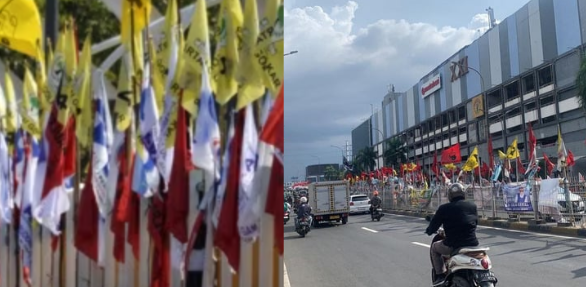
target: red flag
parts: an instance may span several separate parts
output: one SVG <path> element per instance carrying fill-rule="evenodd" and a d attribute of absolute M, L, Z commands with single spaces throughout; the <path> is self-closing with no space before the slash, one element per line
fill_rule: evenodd
<path fill-rule="evenodd" d="M 75 233 L 74 240 L 74 244 L 77 250 L 85 255 L 93 261 L 98 262 L 98 221 L 100 216 L 94 194 L 92 180 L 91 163 L 87 175 L 85 184 L 80 196 L 79 205 L 77 209 Z"/>
<path fill-rule="evenodd" d="M 140 199 L 139 195 L 132 191 L 131 185 L 132 179 L 132 171 L 134 170 L 135 158 L 134 152 L 130 157 L 130 167 L 125 169 L 126 174 L 123 176 L 121 173 L 118 179 L 119 181 L 117 188 L 117 192 L 120 191 L 119 198 L 117 198 L 117 204 L 113 212 L 112 220 L 116 220 L 128 224 L 128 229 L 126 238 L 126 242 L 131 245 L 134 257 L 138 260 L 140 251 L 139 241 L 140 209 Z M 130 144 L 130 139 L 126 138 L 125 143 L 126 145 Z M 123 180 L 123 184 L 120 186 L 120 180 Z M 128 147 L 124 147 L 126 153 Z"/>
<path fill-rule="evenodd" d="M 130 175 L 128 163 L 128 155 L 127 151 L 129 142 L 127 137 L 125 141 L 118 153 L 118 157 L 119 173 L 117 181 L 116 195 L 111 218 L 111 222 L 110 229 L 114 235 L 114 247 L 113 254 L 115 259 L 119 262 L 125 263 L 125 238 L 126 240 L 125 224 L 126 214 L 128 206 L 128 200 L 122 200 L 125 189 L 130 189 Z M 118 214 L 123 214 L 122 216 Z"/>
<path fill-rule="evenodd" d="M 154 246 L 154 250 L 151 273 L 151 283 L 150 287 L 166 287 L 170 286 L 170 241 L 170 235 L 164 228 L 166 212 L 165 202 L 157 196 L 154 196 L 151 202 L 151 205 L 148 217 L 148 229 Z"/>
<path fill-rule="evenodd" d="M 494 163 L 493 148 L 491 136 L 489 135 L 488 141 L 488 145 L 489 163 L 489 168 L 491 171 L 494 166 Z"/>
<path fill-rule="evenodd" d="M 554 167 L 554 165 L 549 159 L 545 153 L 543 153 L 544 158 L 546 166 L 547 173 L 548 175 L 551 174 L 552 171 Z"/>
<path fill-rule="evenodd" d="M 572 152 L 568 149 L 567 164 L 568 167 L 570 167 L 576 164 L 575 163 L 574 157 Z"/>
<path fill-rule="evenodd" d="M 205 270 L 188 270 L 187 266 L 189 261 L 192 256 L 192 252 L 199 252 L 199 255 L 203 255 L 206 243 L 207 227 L 205 217 L 206 216 L 205 211 L 200 211 L 193 225 L 187 246 L 184 260 L 186 263 L 183 271 L 185 274 L 189 271 L 197 271 L 202 272 Z M 193 282 L 189 276 L 188 276 L 186 280 L 186 286 L 202 286 L 203 276 L 198 278 L 199 282 Z M 193 257 L 198 257 L 197 254 Z"/>
<path fill-rule="evenodd" d="M 240 236 L 238 228 L 238 215 L 240 170 L 241 152 L 246 109 L 242 109 L 238 114 L 235 121 L 234 136 L 231 143 L 230 150 L 230 160 L 225 193 L 220 214 L 217 228 L 214 240 L 215 245 L 226 255 L 229 264 L 235 271 L 239 272 L 240 254 Z"/>
<path fill-rule="evenodd" d="M 76 143 L 77 141 L 75 135 L 75 118 L 70 116 L 70 121 L 64 134 L 65 138 L 64 145 L 64 164 L 63 168 L 64 168 L 63 174 L 65 179 L 75 174 L 77 154 L 76 151 Z"/>
<path fill-rule="evenodd" d="M 456 144 L 442 151 L 442 155 L 441 160 L 442 164 L 454 163 L 458 163 L 461 162 L 460 144 L 456 142 Z"/>
<path fill-rule="evenodd" d="M 165 227 L 180 243 L 187 243 L 187 219 L 189 211 L 189 173 L 191 160 L 191 156 L 188 147 L 186 111 L 178 104 L 177 128 L 176 133 L 173 164 L 169 184 L 168 194 L 166 202 L 166 216 Z M 181 95 L 179 103 L 183 97 Z"/>
<path fill-rule="evenodd" d="M 283 177 L 284 173 L 283 166 L 284 140 L 284 87 L 282 84 L 281 90 L 278 96 L 259 137 L 260 141 L 275 147 L 272 170 L 271 171 L 271 179 L 269 183 L 269 188 L 265 205 L 265 212 L 274 215 L 274 228 L 275 244 L 279 249 L 280 254 L 283 255 L 284 247 L 283 241 L 284 229 L 281 218 L 283 210 L 281 206 L 284 200 L 283 188 L 284 190 Z"/>
<path fill-rule="evenodd" d="M 437 177 L 439 177 L 440 176 L 439 171 L 439 165 L 437 159 L 437 150 L 435 150 L 434 155 L 434 160 L 432 166 L 432 170 L 436 176 Z"/>
<path fill-rule="evenodd" d="M 526 171 L 520 159 L 520 157 L 517 157 L 517 165 L 516 167 L 519 172 L 519 173 L 524 174 L 526 173 Z"/>

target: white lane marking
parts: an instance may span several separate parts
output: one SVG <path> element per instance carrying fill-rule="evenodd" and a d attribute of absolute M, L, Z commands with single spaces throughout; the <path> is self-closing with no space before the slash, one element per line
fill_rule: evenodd
<path fill-rule="evenodd" d="M 430 245 L 424 244 L 425 243 L 414 242 L 410 242 L 413 244 L 421 246 L 428 248 L 430 248 Z"/>
<path fill-rule="evenodd" d="M 283 287 L 291 287 L 291 283 L 289 281 L 289 274 L 287 274 L 287 265 L 286 267 L 285 262 L 283 262 Z"/>
<path fill-rule="evenodd" d="M 369 231 L 374 233 L 378 233 L 378 231 L 364 227 L 360 227 L 364 230 Z"/>

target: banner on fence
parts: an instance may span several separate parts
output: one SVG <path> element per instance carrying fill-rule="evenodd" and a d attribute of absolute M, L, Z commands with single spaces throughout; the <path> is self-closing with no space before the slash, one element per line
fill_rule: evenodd
<path fill-rule="evenodd" d="M 522 211 L 533 211 L 530 194 L 531 194 L 531 186 L 524 183 L 521 183 L 517 185 L 503 185 L 502 188 L 503 193 L 505 196 L 505 210 L 517 212 Z"/>

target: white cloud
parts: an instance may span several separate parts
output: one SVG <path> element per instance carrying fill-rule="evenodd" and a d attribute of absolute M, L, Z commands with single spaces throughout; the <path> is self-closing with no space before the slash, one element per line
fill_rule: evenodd
<path fill-rule="evenodd" d="M 318 6 L 290 9 L 286 7 L 285 14 L 286 35 L 285 40 L 286 51 L 299 50 L 297 54 L 285 57 L 285 136 L 286 150 L 293 154 L 305 153 L 314 154 L 324 151 L 333 152 L 329 145 L 343 145 L 345 140 L 351 140 L 351 131 L 371 114 L 370 104 L 380 107 L 388 85 L 393 83 L 398 91 L 404 91 L 418 82 L 420 78 L 464 46 L 469 44 L 481 34 L 476 30 L 488 25 L 487 18 L 477 14 L 471 21 L 469 27 L 438 27 L 425 23 L 411 23 L 404 20 L 379 20 L 359 29 L 353 29 L 353 22 L 358 5 L 355 1 L 349 1 L 343 6 L 334 7 L 331 11 L 325 11 Z M 335 153 L 330 162 L 339 162 Z M 286 165 L 286 177 L 289 173 L 289 161 Z"/>

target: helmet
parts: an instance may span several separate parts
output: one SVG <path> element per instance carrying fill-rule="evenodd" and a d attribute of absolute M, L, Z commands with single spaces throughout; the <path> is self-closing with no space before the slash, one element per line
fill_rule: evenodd
<path fill-rule="evenodd" d="M 375 190 L 373 193 L 373 196 L 378 196 L 379 194 L 379 192 Z"/>
<path fill-rule="evenodd" d="M 305 197 L 301 197 L 300 200 L 301 203 L 307 203 L 307 198 Z"/>
<path fill-rule="evenodd" d="M 453 200 L 460 197 L 464 199 L 465 197 L 465 190 L 464 186 L 460 183 L 455 183 L 451 185 L 450 184 L 448 191 L 448 198 L 450 202 L 451 202 L 455 201 Z"/>

